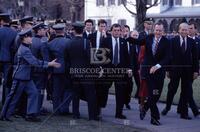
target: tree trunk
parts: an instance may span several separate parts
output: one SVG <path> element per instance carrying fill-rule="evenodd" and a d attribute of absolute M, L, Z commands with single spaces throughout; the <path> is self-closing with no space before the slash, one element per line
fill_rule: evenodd
<path fill-rule="evenodd" d="M 143 23 L 146 17 L 147 7 L 146 9 L 147 1 L 145 0 L 137 0 L 136 3 L 136 9 L 137 13 L 136 18 L 136 26 L 137 30 L 141 31 L 143 28 Z"/>

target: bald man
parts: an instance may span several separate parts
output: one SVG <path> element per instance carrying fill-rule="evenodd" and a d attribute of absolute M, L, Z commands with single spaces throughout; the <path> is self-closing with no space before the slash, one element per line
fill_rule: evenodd
<path fill-rule="evenodd" d="M 188 116 L 188 106 L 189 98 L 192 86 L 192 81 L 198 77 L 198 68 L 199 70 L 198 61 L 198 54 L 195 42 L 192 38 L 188 37 L 188 24 L 186 23 L 181 23 L 179 26 L 179 36 L 177 36 L 171 39 L 171 58 L 169 72 L 170 81 L 168 85 L 167 102 L 165 109 L 162 111 L 162 115 L 166 115 L 170 109 L 173 101 L 173 99 L 177 91 L 179 85 L 180 79 L 181 81 L 181 97 L 180 108 L 180 117 L 183 119 L 189 120 L 192 118 Z"/>

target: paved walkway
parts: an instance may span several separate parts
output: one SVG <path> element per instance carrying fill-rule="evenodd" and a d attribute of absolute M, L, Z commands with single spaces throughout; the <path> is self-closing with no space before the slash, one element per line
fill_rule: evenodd
<path fill-rule="evenodd" d="M 103 121 L 94 123 L 89 121 L 84 120 L 84 119 L 87 119 L 88 115 L 87 110 L 87 106 L 86 102 L 82 101 L 81 100 L 80 107 L 81 116 L 82 118 L 83 116 L 83 120 L 77 120 L 72 119 L 74 118 L 68 117 L 57 117 L 49 115 L 47 116 L 43 116 L 42 119 L 43 122 L 38 124 L 39 123 L 33 124 L 31 122 L 31 125 L 21 119 L 13 119 L 15 120 L 14 124 L 7 123 L 5 122 L 0 122 L 0 130 L 3 131 L 6 129 L 8 132 L 13 131 L 18 132 L 18 130 L 21 131 L 33 131 L 33 128 L 37 128 L 39 124 L 39 126 L 43 126 L 43 129 L 39 129 L 37 130 L 44 131 L 48 131 L 52 132 L 57 130 L 57 128 L 62 126 L 61 132 L 68 130 L 69 126 L 70 128 L 70 132 L 71 130 L 75 131 L 78 131 L 84 128 L 84 131 L 85 132 L 91 131 L 92 132 L 91 128 L 96 130 L 99 132 L 113 132 L 133 132 L 131 131 L 138 132 L 146 132 L 150 131 L 155 132 L 190 132 L 200 132 L 200 117 L 194 118 L 191 112 L 190 110 L 189 112 L 190 116 L 194 119 L 187 121 L 189 120 L 184 120 L 179 118 L 179 116 L 176 112 L 176 106 L 172 106 L 172 108 L 170 112 L 169 112 L 167 116 L 161 116 L 161 120 L 159 121 L 163 124 L 160 126 L 154 126 L 150 124 L 150 113 L 148 112 L 144 120 L 140 120 L 139 117 L 139 113 L 137 101 L 138 100 L 132 99 L 131 104 L 132 109 L 130 110 L 124 109 L 124 115 L 126 115 L 128 119 L 126 120 L 115 119 L 114 117 L 115 113 L 115 96 L 111 95 L 109 95 L 107 106 L 102 112 L 103 117 Z M 45 101 L 45 107 L 52 111 L 52 104 L 49 102 Z M 160 111 L 164 108 L 165 104 L 163 103 L 158 103 L 159 109 Z M 75 125 L 79 123 L 79 126 Z M 88 127 L 85 128 L 85 126 L 90 126 Z M 66 123 L 68 123 L 67 127 Z M 56 123 L 52 123 L 55 122 L 56 120 Z"/>
<path fill-rule="evenodd" d="M 124 115 L 126 115 L 128 119 L 126 120 L 122 120 L 116 119 L 114 118 L 115 112 L 115 98 L 112 94 L 111 96 L 110 94 L 107 106 L 102 112 L 103 116 L 103 121 L 117 123 L 115 124 L 120 124 L 130 126 L 137 128 L 144 128 L 153 132 L 196 132 L 200 132 L 200 117 L 198 117 L 194 118 L 193 116 L 190 110 L 189 112 L 190 116 L 194 119 L 190 120 L 186 120 L 180 119 L 178 114 L 176 112 L 176 106 L 172 106 L 172 108 L 166 116 L 162 116 L 161 114 L 161 118 L 160 122 L 163 124 L 160 126 L 154 126 L 150 124 L 150 112 L 148 112 L 144 120 L 140 120 L 139 117 L 139 111 L 137 101 L 138 100 L 132 99 L 131 104 L 132 109 L 130 110 L 124 109 Z M 82 111 L 81 115 L 86 116 L 87 116 L 87 109 L 86 104 L 85 102 L 81 102 L 81 106 L 80 108 Z M 165 104 L 163 103 L 158 103 L 159 110 L 161 111 L 165 106 Z"/>

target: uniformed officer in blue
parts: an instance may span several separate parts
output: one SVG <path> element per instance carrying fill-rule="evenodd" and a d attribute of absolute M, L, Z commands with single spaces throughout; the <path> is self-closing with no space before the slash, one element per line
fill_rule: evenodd
<path fill-rule="evenodd" d="M 33 29 L 35 33 L 35 35 L 32 39 L 31 50 L 33 55 L 38 59 L 45 61 L 49 61 L 49 55 L 48 51 L 47 42 L 41 39 L 46 36 L 45 26 L 47 26 L 43 23 L 36 24 L 38 25 L 33 26 Z M 33 70 L 33 80 L 39 93 L 38 103 L 38 114 L 43 114 L 42 106 L 43 102 L 45 88 L 47 84 L 47 78 L 48 76 L 47 69 L 43 69 L 35 67 Z"/>
<path fill-rule="evenodd" d="M 25 17 L 19 20 L 19 21 L 21 25 L 21 31 L 31 28 L 32 28 L 33 24 L 33 17 L 31 16 L 25 16 Z M 18 34 L 15 40 L 15 49 L 17 52 L 17 50 L 21 43 L 19 36 Z"/>
<path fill-rule="evenodd" d="M 19 48 L 16 54 L 17 56 L 16 60 L 17 64 L 14 69 L 13 76 L 13 81 L 11 91 L 6 98 L 6 99 L 5 103 L 1 112 L 1 120 L 3 120 L 12 121 L 8 118 L 14 113 L 15 107 L 23 91 L 24 93 L 25 91 L 28 97 L 27 112 L 26 121 L 31 121 L 36 122 L 41 120 L 37 118 L 36 114 L 38 111 L 38 91 L 31 77 L 31 67 L 33 66 L 42 68 L 53 67 L 60 67 L 60 64 L 56 62 L 56 59 L 50 62 L 40 60 L 35 58 L 29 48 L 32 42 L 32 29 L 28 29 L 19 33 L 20 38 L 22 43 L 21 43 Z"/>
<path fill-rule="evenodd" d="M 20 98 L 19 102 L 21 102 L 17 107 L 16 113 L 14 114 L 24 117 L 26 115 L 27 99 L 27 94 L 26 96 L 25 92 L 23 92 L 21 97 Z M 33 17 L 31 16 L 26 16 L 21 19 L 19 21 L 21 25 L 21 31 L 31 28 L 32 28 L 33 24 Z M 15 51 L 16 53 L 21 43 L 21 40 L 19 35 L 17 35 L 15 41 L 15 45 L 14 43 L 15 47 Z"/>
<path fill-rule="evenodd" d="M 0 62 L 1 68 L 0 66 L 1 71 L 3 74 L 3 80 L 4 78 L 3 85 L 2 102 L 4 103 L 6 95 L 9 93 L 10 88 L 7 84 L 8 79 L 9 80 L 8 76 L 9 78 L 8 72 L 10 68 L 11 70 L 12 64 L 14 53 L 14 44 L 15 38 L 17 34 L 17 32 L 10 28 L 9 22 L 11 21 L 10 18 L 9 14 L 3 13 L 4 14 L 0 14 L 1 21 L 2 27 L 0 27 Z"/>
<path fill-rule="evenodd" d="M 67 69 L 69 69 L 69 64 L 67 54 L 67 49 L 69 46 L 69 38 L 68 40 L 65 36 L 65 25 L 63 24 L 57 24 L 53 26 L 53 28 L 56 33 L 56 37 L 51 41 L 50 41 L 48 45 L 49 49 L 49 55 L 51 59 L 53 59 L 57 58 L 57 60 L 61 65 L 61 67 L 59 68 L 54 68 L 52 72 L 53 86 L 52 100 L 53 102 L 53 110 L 55 114 L 65 114 L 65 115 L 69 113 L 69 104 L 71 101 L 71 95 L 69 91 L 70 87 L 69 74 Z"/>

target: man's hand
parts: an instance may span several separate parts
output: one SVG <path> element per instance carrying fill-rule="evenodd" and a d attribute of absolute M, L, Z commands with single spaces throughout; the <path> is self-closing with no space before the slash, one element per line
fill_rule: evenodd
<path fill-rule="evenodd" d="M 197 79 L 198 77 L 198 72 L 194 72 L 193 75 L 193 80 Z"/>
<path fill-rule="evenodd" d="M 127 71 L 128 77 L 132 77 L 133 75 L 133 73 L 131 69 L 130 69 L 128 70 Z"/>
<path fill-rule="evenodd" d="M 48 64 L 49 67 L 53 67 L 57 68 L 61 67 L 61 64 L 56 62 L 57 59 L 55 59 L 50 62 Z"/>
<path fill-rule="evenodd" d="M 170 80 L 170 76 L 169 72 L 166 72 L 167 79 L 168 77 Z"/>
<path fill-rule="evenodd" d="M 106 32 L 104 29 L 102 32 L 102 35 L 105 39 L 107 37 Z"/>
<path fill-rule="evenodd" d="M 150 74 L 154 74 L 157 70 L 161 68 L 162 67 L 158 64 L 156 65 L 151 67 L 150 72 Z"/>

